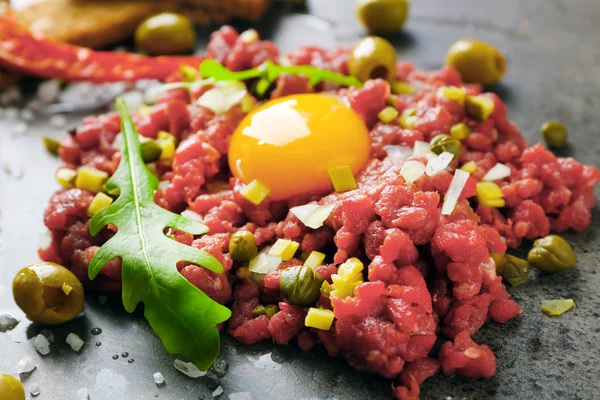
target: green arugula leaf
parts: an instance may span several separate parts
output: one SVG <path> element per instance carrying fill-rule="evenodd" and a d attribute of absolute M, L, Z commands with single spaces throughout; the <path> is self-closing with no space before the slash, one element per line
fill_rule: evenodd
<path fill-rule="evenodd" d="M 304 65 L 294 66 L 296 65 L 287 66 L 277 65 L 271 61 L 267 61 L 259 66 L 255 68 L 243 71 L 235 72 L 230 70 L 218 62 L 211 59 L 206 59 L 200 66 L 200 73 L 203 78 L 217 81 L 230 80 L 245 80 L 255 78 L 260 78 L 257 88 L 257 93 L 262 96 L 271 84 L 283 73 L 308 76 L 310 85 L 314 86 L 323 81 L 331 82 L 348 87 L 353 86 L 359 88 L 363 86 L 362 82 L 355 77 L 340 74 L 327 70 L 317 68 L 313 66 Z"/>
<path fill-rule="evenodd" d="M 168 352 L 183 355 L 201 370 L 207 370 L 217 357 L 220 346 L 219 334 L 216 325 L 227 320 L 231 314 L 230 310 L 214 301 L 193 285 L 178 272 L 176 265 L 180 260 L 193 263 L 220 274 L 223 270 L 218 260 L 208 253 L 172 240 L 164 234 L 164 229 L 168 227 L 198 235 L 208 232 L 208 228 L 204 225 L 163 209 L 154 203 L 154 194 L 158 186 L 158 180 L 147 168 L 142 159 L 139 138 L 123 99 L 117 99 L 116 104 L 121 115 L 123 140 L 122 158 L 116 173 L 107 181 L 106 188 L 110 193 L 117 188 L 121 193 L 114 203 L 98 212 L 90 221 L 90 232 L 94 236 L 108 224 L 116 225 L 119 231 L 99 249 L 89 266 L 89 278 L 94 279 L 106 263 L 115 258 L 122 258 L 122 298 L 125 309 L 132 313 L 140 301 L 144 303 L 144 313 L 155 333 L 159 336 Z"/>

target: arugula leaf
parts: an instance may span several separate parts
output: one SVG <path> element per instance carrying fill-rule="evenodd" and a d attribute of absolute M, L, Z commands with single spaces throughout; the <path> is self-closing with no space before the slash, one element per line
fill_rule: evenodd
<path fill-rule="evenodd" d="M 121 115 L 123 140 L 122 160 L 115 174 L 108 180 L 106 187 L 109 192 L 117 188 L 121 193 L 114 203 L 98 212 L 90 221 L 90 232 L 94 236 L 108 224 L 116 225 L 119 231 L 99 249 L 89 266 L 89 278 L 94 279 L 106 263 L 115 258 L 122 258 L 122 298 L 125 309 L 132 313 L 139 302 L 143 302 L 145 307 L 144 314 L 155 332 L 159 336 L 168 352 L 182 355 L 202 370 L 207 370 L 217 357 L 220 345 L 219 333 L 216 325 L 227 320 L 231 314 L 230 310 L 214 301 L 194 286 L 178 272 L 176 265 L 180 260 L 200 265 L 214 272 L 221 273 L 223 269 L 217 259 L 205 252 L 169 239 L 163 232 L 168 227 L 198 235 L 208 232 L 208 228 L 199 222 L 190 220 L 161 208 L 154 203 L 154 194 L 158 186 L 158 180 L 147 168 L 142 159 L 139 138 L 123 99 L 117 99 L 116 104 Z"/>
<path fill-rule="evenodd" d="M 245 80 L 255 78 L 260 78 L 257 88 L 257 93 L 262 96 L 266 91 L 271 83 L 283 73 L 308 76 L 310 85 L 314 86 L 323 81 L 332 82 L 344 86 L 353 86 L 359 88 L 363 86 L 362 82 L 355 77 L 340 74 L 327 70 L 317 68 L 313 66 L 304 65 L 294 66 L 283 66 L 275 64 L 271 61 L 267 61 L 259 66 L 255 68 L 243 71 L 235 72 L 230 70 L 218 62 L 211 59 L 206 59 L 200 66 L 200 72 L 202 77 L 206 79 L 212 78 L 216 81 L 231 80 Z"/>

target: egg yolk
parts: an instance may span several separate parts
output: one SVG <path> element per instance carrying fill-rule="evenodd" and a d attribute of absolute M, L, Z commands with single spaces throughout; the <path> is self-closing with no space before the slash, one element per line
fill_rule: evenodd
<path fill-rule="evenodd" d="M 268 102 L 248 114 L 242 121 L 231 138 L 228 157 L 230 169 L 235 177 L 239 178 L 246 184 L 257 179 L 270 188 L 269 198 L 276 200 L 286 199 L 301 194 L 323 193 L 333 190 L 327 169 L 348 165 L 355 176 L 361 171 L 369 159 L 370 149 L 370 138 L 368 130 L 360 116 L 333 96 L 322 94 L 303 94 L 289 96 Z"/>

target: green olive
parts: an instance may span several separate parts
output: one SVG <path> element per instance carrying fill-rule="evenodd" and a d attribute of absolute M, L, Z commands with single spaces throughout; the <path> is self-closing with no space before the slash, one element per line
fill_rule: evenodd
<path fill-rule="evenodd" d="M 513 286 L 518 286 L 528 281 L 530 276 L 531 271 L 529 263 L 527 261 L 511 255 L 496 253 L 492 253 L 491 255 L 495 262 L 496 266 L 496 272 Z"/>
<path fill-rule="evenodd" d="M 73 273 L 64 267 L 54 263 L 44 262 L 25 267 L 19 271 L 13 281 L 13 295 L 16 303 L 31 321 L 43 324 L 52 325 L 65 323 L 75 318 L 81 313 L 84 303 L 84 291 L 81 283 Z"/>
<path fill-rule="evenodd" d="M 25 392 L 23 384 L 16 378 L 11 375 L 0 373 L 0 392 L 2 400 L 25 400 Z"/>
<path fill-rule="evenodd" d="M 180 54 L 188 52 L 193 48 L 196 42 L 196 35 L 192 21 L 188 17 L 175 13 L 165 12 L 150 17 L 140 24 L 135 31 L 135 42 L 137 47 L 149 55 L 165 55 Z"/>
<path fill-rule="evenodd" d="M 356 8 L 359 19 L 366 29 L 372 32 L 386 34 L 394 32 L 401 29 L 406 22 L 409 12 L 410 0 L 358 0 L 356 4 Z"/>
<path fill-rule="evenodd" d="M 577 257 L 575 252 L 568 242 L 556 235 L 550 235 L 536 240 L 532 249 L 528 255 L 528 260 L 530 264 L 541 271 L 552 272 L 564 270 L 572 268 L 577 264 Z"/>
<path fill-rule="evenodd" d="M 255 238 L 251 232 L 247 231 L 238 231 L 232 235 L 229 245 L 229 251 L 230 255 L 234 261 L 239 262 L 246 262 L 252 259 L 257 256 L 258 251 Z"/>
<path fill-rule="evenodd" d="M 281 274 L 280 279 L 280 289 L 282 294 L 290 304 L 297 305 L 308 305 L 315 302 L 320 296 L 320 288 L 324 280 L 320 274 L 309 267 L 301 266 L 296 266 L 284 270 Z"/>
<path fill-rule="evenodd" d="M 560 148 L 564 147 L 566 145 L 568 136 L 568 131 L 565 125 L 560 122 L 556 121 L 546 121 L 541 127 L 541 133 L 544 140 L 545 140 L 549 147 Z"/>
<path fill-rule="evenodd" d="M 156 140 L 140 136 L 140 143 L 142 158 L 145 163 L 151 163 L 158 160 L 162 152 L 162 149 Z"/>
<path fill-rule="evenodd" d="M 461 145 L 460 141 L 446 134 L 442 134 L 435 136 L 431 141 L 430 146 L 432 152 L 439 155 L 444 152 L 448 152 L 453 154 L 456 158 L 459 154 L 461 149 Z"/>
<path fill-rule="evenodd" d="M 348 62 L 349 73 L 362 81 L 366 81 L 372 79 L 381 78 L 391 82 L 395 80 L 396 74 L 396 51 L 390 42 L 382 38 L 375 36 L 369 36 L 361 40 L 356 44 L 351 53 Z"/>
<path fill-rule="evenodd" d="M 456 68 L 465 82 L 471 83 L 492 84 L 497 83 L 506 72 L 506 61 L 504 56 L 497 48 L 490 44 L 482 41 L 471 39 L 462 39 L 451 45 L 446 56 L 446 64 Z"/>

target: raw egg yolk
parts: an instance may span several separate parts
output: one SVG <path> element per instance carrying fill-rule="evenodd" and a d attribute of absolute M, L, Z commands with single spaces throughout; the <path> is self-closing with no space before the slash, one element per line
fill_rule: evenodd
<path fill-rule="evenodd" d="M 363 120 L 356 112 L 332 96 L 323 94 L 303 94 L 284 97 L 266 103 L 248 114 L 242 121 L 231 138 L 228 157 L 230 169 L 233 175 L 247 184 L 257 179 L 270 188 L 270 198 L 274 200 L 287 199 L 296 195 L 324 193 L 333 190 L 327 169 L 348 165 L 355 176 L 361 171 L 369 159 L 370 149 L 370 136 Z"/>

